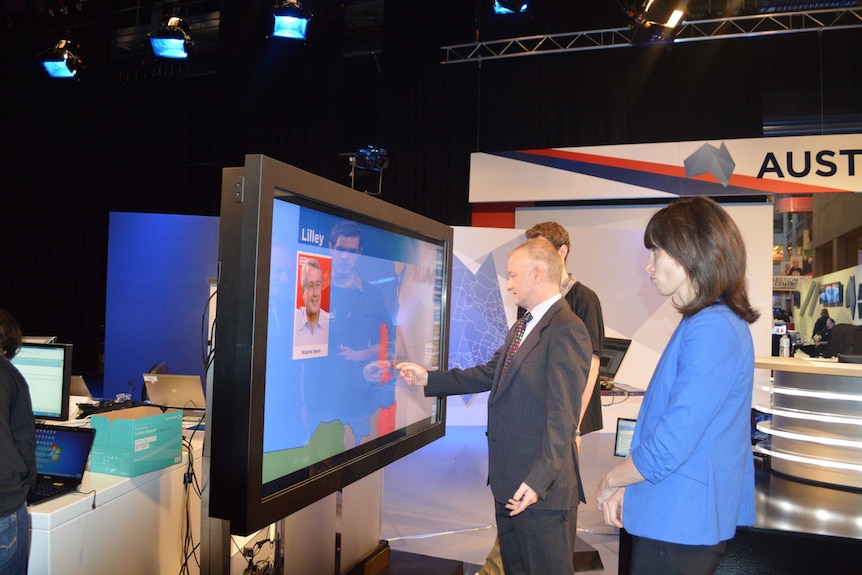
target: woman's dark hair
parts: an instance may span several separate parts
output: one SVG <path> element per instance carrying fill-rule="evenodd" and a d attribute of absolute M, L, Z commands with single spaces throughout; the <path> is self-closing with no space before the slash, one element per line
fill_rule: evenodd
<path fill-rule="evenodd" d="M 0 350 L 6 359 L 12 359 L 17 353 L 21 346 L 23 337 L 21 327 L 12 315 L 6 310 L 0 307 Z"/>
<path fill-rule="evenodd" d="M 675 201 L 654 214 L 647 225 L 644 235 L 644 244 L 647 249 L 661 248 L 682 266 L 691 281 L 694 291 L 694 300 L 676 308 L 685 316 L 690 316 L 721 299 L 737 316 L 749 323 L 756 321 L 760 314 L 751 305 L 747 296 L 746 275 L 746 249 L 738 228 L 727 212 L 711 199 L 699 196 Z"/>

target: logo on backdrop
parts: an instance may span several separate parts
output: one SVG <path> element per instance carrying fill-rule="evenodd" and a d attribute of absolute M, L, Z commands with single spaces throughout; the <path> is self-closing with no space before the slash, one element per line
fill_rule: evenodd
<path fill-rule="evenodd" d="M 707 142 L 684 160 L 685 173 L 687 178 L 693 178 L 705 174 L 710 174 L 726 188 L 736 165 L 723 141 L 719 149 Z"/>

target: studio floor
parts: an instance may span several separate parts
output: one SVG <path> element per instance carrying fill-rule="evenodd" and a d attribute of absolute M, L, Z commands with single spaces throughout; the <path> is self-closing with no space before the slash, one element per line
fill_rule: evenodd
<path fill-rule="evenodd" d="M 475 575 L 493 544 L 496 535 L 491 494 L 486 485 L 487 465 L 484 427 L 448 427 L 445 437 L 387 466 L 384 471 L 382 535 L 394 550 L 464 562 L 464 575 Z M 722 575 L 753 573 L 760 575 L 845 575 L 859 572 L 858 561 L 862 548 L 862 492 L 804 483 L 770 473 L 768 459 L 756 458 L 757 526 L 738 531 L 716 573 Z M 583 437 L 581 456 L 582 479 L 588 502 L 579 507 L 578 530 L 580 539 L 598 552 L 602 563 L 596 568 L 578 571 L 598 574 L 619 575 L 619 534 L 617 529 L 604 525 L 600 512 L 595 507 L 595 488 L 602 474 L 620 460 L 613 456 L 614 433 L 599 432 Z"/>
<path fill-rule="evenodd" d="M 389 541 L 391 549 L 435 557 L 459 560 L 465 563 L 464 575 L 475 575 L 491 548 L 496 536 L 492 497 L 487 486 L 487 452 L 484 426 L 472 427 L 448 427 L 444 437 L 386 467 L 384 473 L 383 519 L 382 536 Z M 587 571 L 594 574 L 618 575 L 618 530 L 604 524 L 601 514 L 596 508 L 593 495 L 600 476 L 619 460 L 613 456 L 614 433 L 595 433 L 584 437 L 582 444 L 582 478 L 589 503 L 580 505 L 578 517 L 579 537 L 599 552 L 603 568 Z"/>

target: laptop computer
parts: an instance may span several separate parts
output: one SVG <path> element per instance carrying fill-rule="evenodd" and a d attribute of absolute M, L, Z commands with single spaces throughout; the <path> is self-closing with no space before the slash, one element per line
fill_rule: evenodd
<path fill-rule="evenodd" d="M 187 412 L 192 411 L 205 411 L 206 404 L 201 377 L 197 375 L 179 375 L 144 373 L 143 377 L 148 399 L 151 404 L 178 409 L 182 409 Z"/>
<path fill-rule="evenodd" d="M 70 396 L 83 397 L 89 400 L 93 399 L 90 391 L 83 377 L 79 375 L 72 375 L 70 379 Z"/>
<path fill-rule="evenodd" d="M 602 390 L 607 390 L 613 389 L 615 377 L 626 354 L 631 344 L 632 339 L 616 338 L 608 337 L 604 339 L 604 345 L 600 359 L 599 372 L 599 382 Z"/>
<path fill-rule="evenodd" d="M 62 426 L 36 423 L 36 450 L 37 488 L 29 493 L 27 500 L 30 505 L 38 504 L 77 490 L 81 483 L 95 436 L 95 428 Z"/>

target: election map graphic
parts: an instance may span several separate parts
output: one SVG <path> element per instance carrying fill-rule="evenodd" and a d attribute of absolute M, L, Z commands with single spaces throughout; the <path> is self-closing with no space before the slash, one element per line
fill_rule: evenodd
<path fill-rule="evenodd" d="M 489 257 L 484 260 L 478 270 L 474 273 L 456 256 L 453 263 L 452 301 L 450 323 L 449 368 L 465 368 L 487 362 L 503 343 L 508 327 L 495 264 L 493 258 Z"/>

